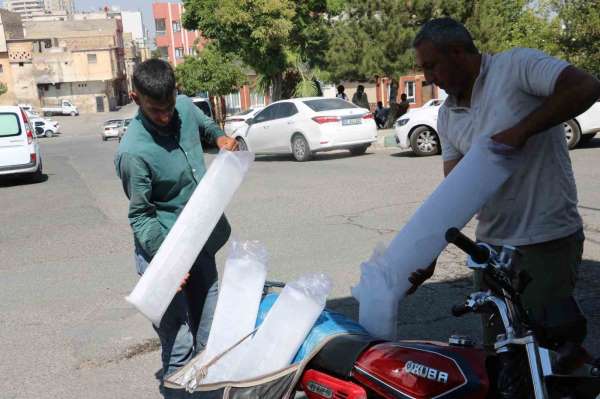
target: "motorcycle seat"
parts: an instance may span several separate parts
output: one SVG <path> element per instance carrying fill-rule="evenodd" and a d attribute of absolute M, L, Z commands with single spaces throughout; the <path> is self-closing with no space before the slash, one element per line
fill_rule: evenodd
<path fill-rule="evenodd" d="M 380 341 L 369 335 L 357 334 L 344 334 L 333 338 L 312 358 L 307 367 L 312 368 L 340 378 L 346 379 L 350 378 L 353 367 L 356 361 L 363 352 L 371 346 Z"/>

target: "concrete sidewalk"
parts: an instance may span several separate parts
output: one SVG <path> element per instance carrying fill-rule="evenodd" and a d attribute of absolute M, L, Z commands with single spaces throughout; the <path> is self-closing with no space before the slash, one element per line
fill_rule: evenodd
<path fill-rule="evenodd" d="M 399 148 L 396 142 L 395 129 L 379 129 L 378 131 L 377 142 L 373 143 L 371 148 L 378 149 L 399 149 Z"/>

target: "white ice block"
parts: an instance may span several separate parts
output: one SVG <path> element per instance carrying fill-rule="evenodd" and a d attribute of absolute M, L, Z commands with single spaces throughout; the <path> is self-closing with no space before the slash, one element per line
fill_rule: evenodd
<path fill-rule="evenodd" d="M 382 259 L 378 263 L 384 265 L 381 270 L 373 272 L 376 280 L 389 279 L 398 301 L 410 287 L 408 279 L 411 273 L 430 264 L 446 246 L 445 231 L 451 227 L 463 228 L 469 221 L 504 183 L 520 165 L 520 156 L 517 152 L 508 155 L 503 151 L 507 149 L 487 138 L 480 138 L 471 148 L 465 156 L 415 213 L 408 222 L 396 236 L 382 255 Z M 381 314 L 378 320 L 374 315 L 387 311 L 379 305 L 389 299 L 390 291 L 369 289 L 369 275 L 362 274 L 360 283 L 351 291 L 360 304 L 359 311 L 359 322 L 370 332 L 381 335 Z M 388 309 L 385 320 L 396 319 L 393 307 Z M 387 326 L 388 333 L 393 335 L 393 327 Z"/>
<path fill-rule="evenodd" d="M 226 263 L 222 280 L 219 291 L 218 301 L 204 355 L 204 360 L 209 361 L 224 352 L 250 333 L 255 329 L 257 315 L 267 274 L 266 261 L 267 256 L 265 247 L 256 242 L 245 242 L 241 243 L 233 242 L 232 247 L 232 252 Z M 211 381 L 221 381 L 227 377 L 226 372 L 236 365 L 234 352 L 230 352 L 212 367 L 208 368 L 207 383 Z"/>
<path fill-rule="evenodd" d="M 241 184 L 248 169 L 254 158 L 253 153 L 221 151 L 215 159 L 202 179 L 148 267 L 131 293 L 126 299 L 155 324 L 159 325 L 161 318 L 209 237 L 226 207 Z"/>
<path fill-rule="evenodd" d="M 236 381 L 241 381 L 271 373 L 290 365 L 295 355 L 324 308 L 327 296 L 331 289 L 331 283 L 328 277 L 321 274 L 305 276 L 296 281 L 286 285 L 270 310 L 251 341 L 244 348 L 244 353 L 240 355 L 239 366 L 231 378 Z"/>

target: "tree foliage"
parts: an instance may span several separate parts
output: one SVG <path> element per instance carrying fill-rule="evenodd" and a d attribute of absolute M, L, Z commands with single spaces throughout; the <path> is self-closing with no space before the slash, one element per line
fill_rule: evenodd
<path fill-rule="evenodd" d="M 0 82 L 0 96 L 4 94 L 8 91 L 8 88 L 6 84 L 2 82 Z"/>
<path fill-rule="evenodd" d="M 557 15 L 560 22 L 560 28 L 557 41 L 566 59 L 572 63 L 584 69 L 600 78 L 600 0 L 557 0 L 550 3 Z"/>
<path fill-rule="evenodd" d="M 225 55 L 214 46 L 209 44 L 202 50 L 198 56 L 190 56 L 185 58 L 184 63 L 177 66 L 175 71 L 177 82 L 182 91 L 189 95 L 195 95 L 200 92 L 205 91 L 210 93 L 211 95 L 220 96 L 226 95 L 235 91 L 241 86 L 246 83 L 246 76 L 239 63 L 235 62 L 231 57 Z"/>
<path fill-rule="evenodd" d="M 274 100 L 281 97 L 284 74 L 288 69 L 293 68 L 295 59 L 299 57 L 311 66 L 322 64 L 327 43 L 328 7 L 340 7 L 340 0 L 307 0 L 303 1 L 287 0 L 185 0 L 184 26 L 188 29 L 199 29 L 205 37 L 214 42 L 221 52 L 228 54 L 234 54 L 255 71 L 269 80 L 272 85 Z"/>
<path fill-rule="evenodd" d="M 457 1 L 433 0 L 350 0 L 345 3 L 343 11 L 331 28 L 329 46 L 325 56 L 327 69 L 333 81 L 348 80 L 370 81 L 377 76 L 398 76 L 416 70 L 412 41 L 420 26 L 432 18 L 450 16 L 465 24 L 472 34 L 480 51 L 494 53 L 514 47 L 527 47 L 536 48 L 558 57 L 564 57 L 575 64 L 596 74 L 600 73 L 600 0 L 461 0 Z"/>

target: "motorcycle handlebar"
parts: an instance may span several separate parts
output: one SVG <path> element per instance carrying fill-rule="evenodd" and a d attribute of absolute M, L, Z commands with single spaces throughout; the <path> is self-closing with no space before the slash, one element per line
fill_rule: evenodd
<path fill-rule="evenodd" d="M 451 310 L 452 315 L 455 317 L 459 317 L 465 314 L 470 312 L 471 310 L 469 307 L 464 304 L 459 304 L 461 305 L 454 305 Z"/>
<path fill-rule="evenodd" d="M 470 256 L 475 262 L 480 264 L 484 263 L 488 261 L 490 256 L 490 251 L 486 247 L 478 245 L 466 236 L 460 232 L 457 228 L 451 228 L 446 231 L 445 238 L 448 243 L 452 243 L 458 247 Z"/>

